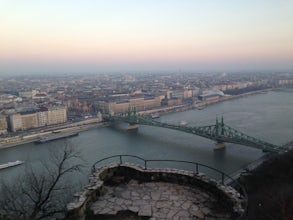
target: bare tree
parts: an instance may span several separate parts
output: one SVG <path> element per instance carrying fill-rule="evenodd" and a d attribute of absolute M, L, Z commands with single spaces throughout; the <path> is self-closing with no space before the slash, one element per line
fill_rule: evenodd
<path fill-rule="evenodd" d="M 76 172 L 80 172 L 81 164 L 76 163 L 81 159 L 80 153 L 75 151 L 66 141 L 66 146 L 60 154 L 54 153 L 51 157 L 49 166 L 43 163 L 42 172 L 37 172 L 31 168 L 25 172 L 25 175 L 11 185 L 7 184 L 6 182 L 2 182 L 0 196 L 0 211 L 6 215 L 15 219 L 40 219 L 51 218 L 57 214 L 64 212 L 66 203 L 66 195 L 71 195 L 67 193 L 71 188 L 64 177 L 70 173 Z"/>

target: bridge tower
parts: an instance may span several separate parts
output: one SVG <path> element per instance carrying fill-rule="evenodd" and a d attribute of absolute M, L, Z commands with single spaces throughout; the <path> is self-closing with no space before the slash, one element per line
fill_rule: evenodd
<path fill-rule="evenodd" d="M 218 121 L 218 118 L 216 118 L 215 133 L 216 138 L 215 138 L 217 142 L 215 144 L 214 150 L 220 150 L 225 148 L 225 145 L 223 141 L 219 138 L 217 138 L 224 135 L 224 120 L 222 115 L 221 119 L 221 122 Z"/>
<path fill-rule="evenodd" d="M 134 107 L 129 107 L 128 109 L 127 116 L 130 117 L 136 117 L 137 115 L 136 108 Z M 128 128 L 127 126 L 127 130 L 135 131 L 138 130 L 139 126 L 138 123 L 132 122 L 134 123 L 129 123 Z"/>

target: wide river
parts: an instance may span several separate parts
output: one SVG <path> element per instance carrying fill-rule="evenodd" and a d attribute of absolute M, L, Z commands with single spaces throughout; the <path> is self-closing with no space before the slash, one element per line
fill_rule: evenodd
<path fill-rule="evenodd" d="M 106 127 L 94 129 L 82 132 L 77 136 L 72 138 L 68 138 L 67 141 L 80 151 L 82 156 L 83 172 L 70 178 L 70 180 L 75 182 L 80 186 L 85 185 L 88 181 L 88 176 L 93 163 L 105 157 L 118 154 L 130 154 L 139 156 L 148 159 L 170 159 L 183 160 L 203 163 L 221 170 L 229 174 L 243 167 L 263 155 L 263 151 L 249 147 L 226 143 L 226 149 L 219 151 L 214 151 L 214 142 L 210 140 L 182 132 L 163 128 L 144 126 L 140 126 L 138 132 L 127 132 L 125 124 L 121 124 L 115 127 Z M 165 115 L 158 119 L 164 122 L 178 124 L 183 120 L 188 122 L 188 126 L 198 126 L 214 124 L 217 117 L 223 116 L 226 124 L 244 133 L 274 144 L 281 145 L 293 139 L 293 92 L 272 92 L 274 91 L 263 94 L 258 94 L 215 104 L 208 107 L 202 110 L 193 110 Z M 0 150 L 0 163 L 4 163 L 10 161 L 21 160 L 26 161 L 24 165 L 3 170 L 0 170 L 0 179 L 4 179 L 13 181 L 30 166 L 39 169 L 44 169 L 43 163 L 49 160 L 52 154 L 63 148 L 65 144 L 65 140 L 60 140 L 43 144 L 36 144 L 32 143 Z M 180 165 L 179 168 L 193 169 L 193 168 Z M 168 166 L 173 166 L 173 164 L 168 164 Z"/>

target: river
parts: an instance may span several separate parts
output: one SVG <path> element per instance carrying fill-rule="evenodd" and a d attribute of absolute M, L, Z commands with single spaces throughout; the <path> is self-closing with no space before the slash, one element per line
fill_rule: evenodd
<path fill-rule="evenodd" d="M 82 132 L 78 136 L 67 139 L 70 144 L 80 151 L 82 156 L 83 172 L 70 178 L 76 185 L 81 186 L 87 184 L 91 166 L 94 162 L 105 157 L 117 154 L 130 154 L 140 156 L 146 159 L 169 159 L 184 160 L 203 163 L 221 170 L 229 174 L 241 168 L 262 156 L 263 151 L 249 147 L 233 144 L 226 144 L 226 149 L 219 151 L 213 151 L 214 145 L 213 141 L 190 134 L 158 127 L 140 126 L 138 132 L 127 132 L 125 123 L 114 127 L 106 127 L 94 129 Z M 267 93 L 254 95 L 215 104 L 208 107 L 202 110 L 193 110 L 165 115 L 158 119 L 164 122 L 179 124 L 183 120 L 188 122 L 188 126 L 198 126 L 214 124 L 217 116 L 219 118 L 223 116 L 226 124 L 244 133 L 274 144 L 281 145 L 293 139 L 293 96 L 292 92 L 278 92 L 272 91 Z M 0 163 L 4 163 L 10 161 L 21 160 L 25 161 L 25 165 L 6 169 L 0 171 L 0 179 L 4 179 L 13 181 L 30 166 L 40 170 L 44 169 L 42 164 L 48 162 L 51 154 L 63 148 L 65 144 L 65 140 L 57 140 L 57 141 L 41 144 L 30 143 L 10 148 L 0 150 Z M 192 169 L 193 168 L 180 165 L 179 168 Z"/>

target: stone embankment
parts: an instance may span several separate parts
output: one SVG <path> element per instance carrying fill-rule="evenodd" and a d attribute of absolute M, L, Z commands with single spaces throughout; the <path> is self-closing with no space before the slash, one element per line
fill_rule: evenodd
<path fill-rule="evenodd" d="M 97 219 L 187 219 L 210 220 L 221 220 L 236 219 L 243 214 L 246 200 L 235 190 L 231 187 L 222 184 L 210 179 L 203 174 L 197 174 L 189 171 L 185 171 L 174 169 L 146 169 L 136 164 L 122 163 L 124 164 L 112 164 L 96 170 L 90 178 L 90 182 L 83 192 L 76 194 L 73 202 L 67 205 L 68 211 L 64 220 L 78 219 L 86 219 L 90 220 Z"/>

